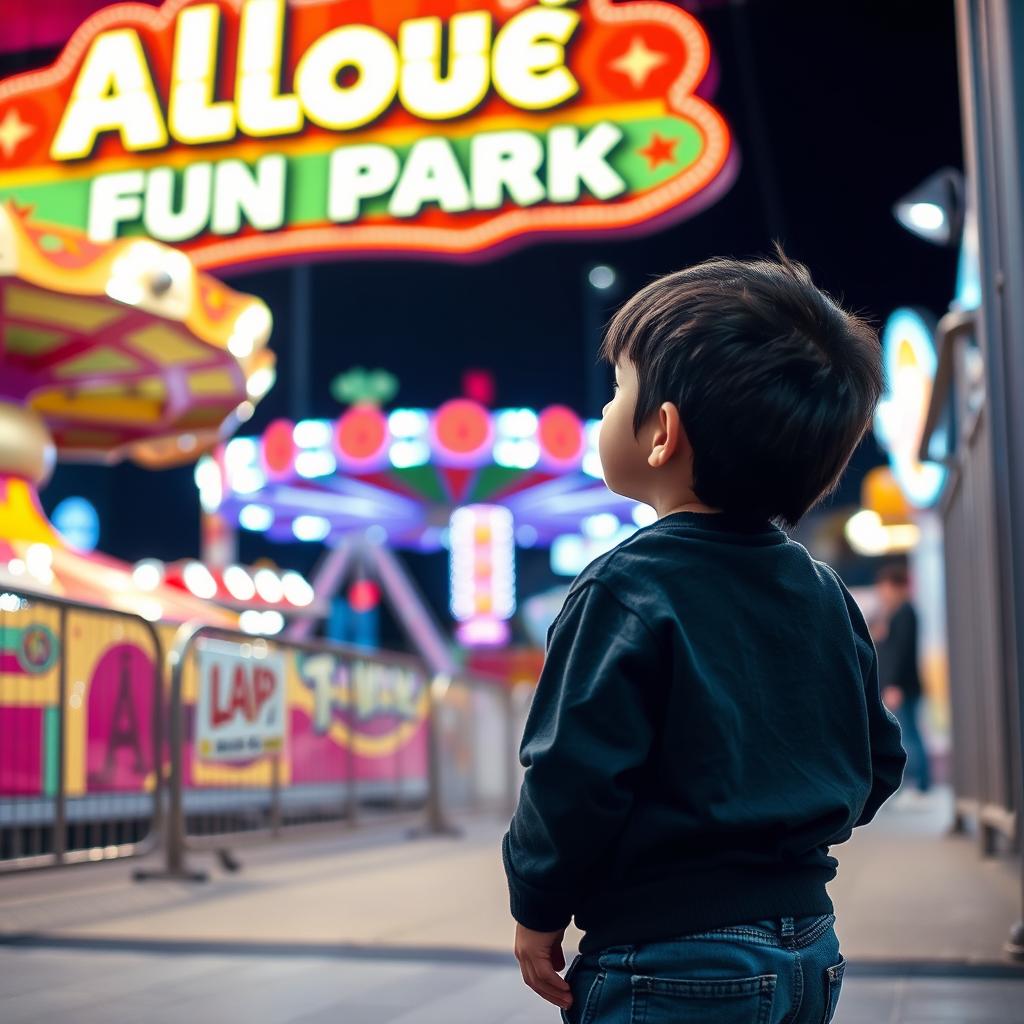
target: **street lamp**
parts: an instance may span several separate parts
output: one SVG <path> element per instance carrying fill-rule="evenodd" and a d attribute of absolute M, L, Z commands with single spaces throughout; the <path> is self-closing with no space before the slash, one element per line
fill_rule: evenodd
<path fill-rule="evenodd" d="M 963 226 L 964 210 L 964 185 L 962 173 L 954 168 L 944 168 L 931 175 L 897 202 L 893 208 L 894 217 L 910 232 L 937 245 L 950 246 L 959 244 Z"/>

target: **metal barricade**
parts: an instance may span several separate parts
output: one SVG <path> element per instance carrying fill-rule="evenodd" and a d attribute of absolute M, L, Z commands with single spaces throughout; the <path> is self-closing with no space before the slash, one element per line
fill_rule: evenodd
<path fill-rule="evenodd" d="M 138 616 L 28 592 L 0 592 L 0 871 L 128 856 L 149 850 L 155 844 L 161 821 L 162 646 L 155 626 Z"/>
<path fill-rule="evenodd" d="M 503 683 L 463 676 L 451 681 L 441 679 L 435 682 L 436 727 L 440 776 L 438 781 L 441 806 L 448 812 L 494 813 L 510 817 L 514 810 L 522 775 L 517 756 L 522 729 L 521 714 L 522 690 L 511 690 Z"/>
<path fill-rule="evenodd" d="M 184 863 L 186 850 L 219 849 L 244 843 L 370 818 L 391 820 L 430 810 L 431 688 L 426 666 L 415 657 L 326 643 L 263 638 L 212 627 L 191 625 L 180 629 L 170 656 L 170 711 L 168 721 L 170 764 L 166 875 L 192 877 Z M 277 736 L 256 737 L 247 701 L 280 699 L 282 715 Z"/>

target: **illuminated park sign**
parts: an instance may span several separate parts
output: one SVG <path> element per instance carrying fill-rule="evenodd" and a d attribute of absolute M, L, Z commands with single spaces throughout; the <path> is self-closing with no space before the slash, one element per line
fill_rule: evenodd
<path fill-rule="evenodd" d="M 638 230 L 687 216 L 715 199 L 731 183 L 736 163 L 728 127 L 706 97 L 710 47 L 694 17 L 661 0 L 524 0 L 171 0 L 159 9 L 128 3 L 104 8 L 81 26 L 53 66 L 0 82 L 0 198 L 32 209 L 36 220 L 85 229 L 95 241 L 142 233 L 186 249 L 200 267 L 220 267 L 302 256 L 411 252 L 462 257 L 533 236 Z"/>

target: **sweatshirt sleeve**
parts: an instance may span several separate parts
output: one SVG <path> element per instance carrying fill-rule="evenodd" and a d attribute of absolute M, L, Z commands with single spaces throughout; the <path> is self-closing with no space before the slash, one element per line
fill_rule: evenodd
<path fill-rule="evenodd" d="M 516 811 L 502 842 L 503 861 L 509 886 L 512 917 L 529 929 L 554 932 L 569 924 L 579 894 L 585 891 L 594 868 L 624 825 L 633 804 L 639 771 L 646 761 L 653 742 L 655 716 L 656 652 L 653 634 L 637 615 L 625 608 L 604 584 L 592 579 L 569 597 L 551 631 L 545 662 L 529 712 L 519 754 L 526 771 Z"/>
<path fill-rule="evenodd" d="M 855 827 L 870 822 L 880 807 L 900 786 L 908 756 L 902 745 L 900 728 L 895 718 L 885 707 L 881 699 L 876 651 L 865 626 L 862 634 L 855 620 L 854 625 L 864 682 L 871 752 L 872 786 Z"/>

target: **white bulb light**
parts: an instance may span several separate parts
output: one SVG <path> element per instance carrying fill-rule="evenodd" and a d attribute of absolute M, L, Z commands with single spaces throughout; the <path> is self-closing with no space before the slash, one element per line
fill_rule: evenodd
<path fill-rule="evenodd" d="M 223 576 L 224 583 L 231 596 L 240 601 L 251 601 L 255 595 L 256 589 L 252 579 L 245 569 L 237 565 L 232 565 L 225 570 Z"/>
<path fill-rule="evenodd" d="M 193 594 L 201 599 L 207 600 L 213 598 L 217 592 L 217 584 L 214 578 L 204 564 L 194 561 L 187 564 L 184 569 L 183 578 L 186 586 Z"/>
<path fill-rule="evenodd" d="M 257 571 L 254 578 L 256 589 L 261 599 L 268 603 L 273 604 L 279 603 L 284 595 L 284 589 L 282 581 L 272 570 L 264 568 Z"/>
<path fill-rule="evenodd" d="M 274 513 L 269 507 L 256 504 L 250 504 L 245 506 L 240 510 L 238 518 L 240 526 L 244 529 L 255 532 L 262 532 L 268 530 L 274 521 Z"/>
<path fill-rule="evenodd" d="M 295 518 L 292 525 L 292 531 L 297 540 L 305 542 L 318 542 L 327 538 L 332 530 L 330 521 L 320 516 L 308 515 L 302 515 Z"/>
<path fill-rule="evenodd" d="M 147 559 L 138 563 L 131 572 L 134 585 L 140 590 L 151 591 L 159 587 L 164 577 L 164 565 L 156 560 Z"/>
<path fill-rule="evenodd" d="M 289 571 L 283 574 L 282 580 L 285 597 L 289 603 L 297 607 L 307 607 L 313 602 L 315 595 L 312 587 L 305 578 L 295 571 Z"/>

